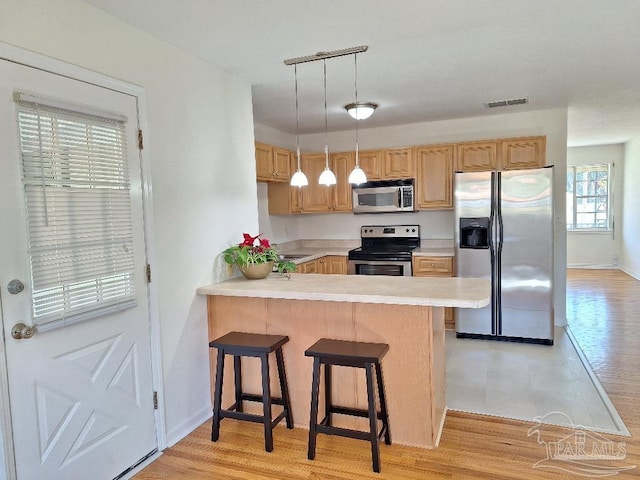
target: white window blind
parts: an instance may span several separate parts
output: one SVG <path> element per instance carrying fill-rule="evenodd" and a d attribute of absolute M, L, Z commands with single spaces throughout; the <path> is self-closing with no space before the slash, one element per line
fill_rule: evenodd
<path fill-rule="evenodd" d="M 126 154 L 126 123 L 122 120 L 16 99 L 17 106 L 31 271 L 34 324 L 50 328 L 91 318 L 135 306 L 134 275 L 134 260 L 129 179 Z"/>

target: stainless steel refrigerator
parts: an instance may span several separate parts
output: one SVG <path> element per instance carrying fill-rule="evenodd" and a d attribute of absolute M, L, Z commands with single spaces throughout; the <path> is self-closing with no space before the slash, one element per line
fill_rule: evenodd
<path fill-rule="evenodd" d="M 462 337 L 553 344 L 554 323 L 553 292 L 553 166 L 540 169 L 493 172 L 456 172 L 455 177 L 455 228 L 456 273 L 458 277 L 490 278 L 492 285 L 492 299 L 489 305 L 480 309 L 458 309 L 456 313 L 456 335 Z"/>

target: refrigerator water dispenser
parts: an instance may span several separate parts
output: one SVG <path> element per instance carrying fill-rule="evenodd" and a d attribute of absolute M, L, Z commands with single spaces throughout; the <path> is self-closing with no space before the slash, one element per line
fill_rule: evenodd
<path fill-rule="evenodd" d="M 483 249 L 489 249 L 489 227 L 490 219 L 486 217 L 475 218 L 463 217 L 460 220 L 460 248 Z"/>

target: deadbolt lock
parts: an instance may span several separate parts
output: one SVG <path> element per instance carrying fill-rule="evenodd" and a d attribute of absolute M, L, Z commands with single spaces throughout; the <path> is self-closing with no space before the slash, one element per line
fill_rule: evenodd
<path fill-rule="evenodd" d="M 29 339 L 34 335 L 35 331 L 35 327 L 31 326 L 28 326 L 23 323 L 16 323 L 11 330 L 11 334 L 14 339 Z"/>

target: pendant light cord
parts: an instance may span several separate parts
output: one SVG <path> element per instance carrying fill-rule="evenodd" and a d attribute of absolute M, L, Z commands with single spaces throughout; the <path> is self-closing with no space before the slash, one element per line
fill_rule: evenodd
<path fill-rule="evenodd" d="M 357 58 L 357 52 L 354 55 L 354 85 L 355 97 L 356 113 L 358 106 L 358 81 Z M 356 126 L 355 130 L 356 134 L 355 157 L 356 168 L 359 168 L 359 141 L 358 120 L 356 114 L 355 121 L 355 126 Z"/>
<path fill-rule="evenodd" d="M 328 124 L 327 101 L 327 81 L 326 64 L 326 60 L 323 60 L 324 85 L 324 102 L 325 124 L 325 166 L 328 170 L 329 167 L 328 160 Z"/>
<path fill-rule="evenodd" d="M 299 135 L 299 116 L 298 93 L 298 89 L 297 68 L 297 64 L 294 64 L 295 91 L 295 98 L 296 120 L 296 145 L 297 163 L 297 167 L 299 171 L 301 166 L 300 163 L 300 158 Z"/>

